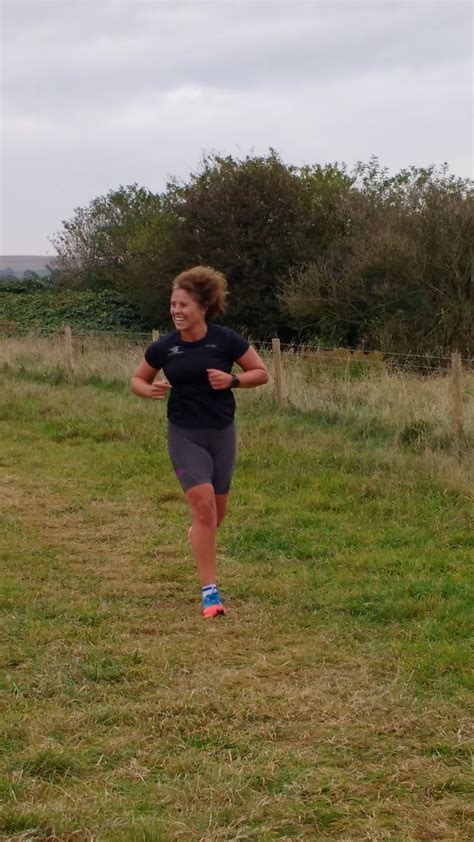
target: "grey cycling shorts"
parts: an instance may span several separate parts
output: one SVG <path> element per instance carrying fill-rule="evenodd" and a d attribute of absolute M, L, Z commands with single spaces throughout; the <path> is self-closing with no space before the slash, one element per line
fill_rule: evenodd
<path fill-rule="evenodd" d="M 195 429 L 183 428 L 168 422 L 168 451 L 177 477 L 184 491 L 201 484 L 208 483 L 212 484 L 216 494 L 227 494 L 230 489 L 236 454 L 236 432 L 234 423 L 223 429 Z"/>

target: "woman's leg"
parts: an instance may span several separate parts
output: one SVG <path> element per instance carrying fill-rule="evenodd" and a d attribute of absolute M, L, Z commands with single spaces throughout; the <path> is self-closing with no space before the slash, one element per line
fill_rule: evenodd
<path fill-rule="evenodd" d="M 217 529 L 223 521 L 227 511 L 229 494 L 215 494 L 215 498 L 217 519 Z M 192 525 L 190 526 L 188 532 L 188 537 L 191 542 Z"/>
<path fill-rule="evenodd" d="M 189 504 L 192 517 L 192 525 L 188 533 L 200 580 L 203 588 L 203 616 L 214 616 L 225 613 L 217 591 L 213 590 L 210 597 L 204 590 L 209 585 L 216 585 L 216 529 L 223 519 L 227 510 L 228 495 L 235 456 L 235 431 L 233 427 L 224 431 L 200 431 L 182 430 L 170 424 L 168 432 L 168 446 L 170 457 Z M 212 600 L 212 605 L 205 604 L 208 598 Z"/>
<path fill-rule="evenodd" d="M 214 462 L 213 477 L 217 515 L 217 527 L 221 524 L 227 512 L 228 501 L 236 455 L 237 446 L 235 425 L 233 423 L 214 437 L 213 441 L 212 454 Z"/>
<path fill-rule="evenodd" d="M 217 518 L 217 527 L 219 527 L 223 520 L 226 514 L 227 510 L 229 494 L 219 494 L 215 493 L 215 498 Z"/>
<path fill-rule="evenodd" d="M 213 487 L 211 483 L 204 483 L 193 487 L 186 491 L 186 497 L 190 506 L 192 518 L 192 526 L 189 532 L 189 537 L 199 576 L 203 587 L 209 584 L 216 584 L 216 532 L 218 520 L 216 498 Z"/>

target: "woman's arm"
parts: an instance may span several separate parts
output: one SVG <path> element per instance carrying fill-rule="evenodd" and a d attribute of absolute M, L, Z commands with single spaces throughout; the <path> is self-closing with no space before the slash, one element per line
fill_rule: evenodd
<path fill-rule="evenodd" d="M 144 359 L 138 367 L 133 376 L 130 384 L 132 392 L 140 397 L 156 399 L 163 399 L 167 391 L 172 386 L 165 380 L 161 379 L 155 382 L 154 381 L 159 370 L 151 367 Z"/>
<path fill-rule="evenodd" d="M 243 373 L 238 375 L 241 388 L 252 388 L 267 383 L 269 379 L 267 368 L 258 354 L 252 346 L 236 361 Z M 232 375 L 226 372 L 215 369 L 208 369 L 208 380 L 213 389 L 228 389 L 232 384 Z"/>
<path fill-rule="evenodd" d="M 241 388 L 251 388 L 257 386 L 266 384 L 270 378 L 266 367 L 262 359 L 254 348 L 250 346 L 243 356 L 236 361 L 242 370 L 242 374 L 238 374 Z"/>

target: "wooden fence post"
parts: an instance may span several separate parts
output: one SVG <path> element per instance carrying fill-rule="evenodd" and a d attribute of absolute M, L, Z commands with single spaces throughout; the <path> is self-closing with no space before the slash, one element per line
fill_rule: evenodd
<path fill-rule="evenodd" d="M 277 403 L 281 408 L 284 404 L 283 385 L 283 376 L 281 358 L 281 353 L 280 340 L 277 338 L 272 338 L 272 353 L 275 389 L 275 394 Z"/>
<path fill-rule="evenodd" d="M 74 352 L 72 340 L 72 330 L 70 326 L 66 324 L 64 332 L 65 345 L 66 363 L 68 369 L 71 373 L 74 372 L 75 366 L 74 356 Z"/>
<path fill-rule="evenodd" d="M 463 434 L 463 411 L 462 388 L 461 375 L 462 377 L 462 363 L 460 351 L 454 351 L 452 354 L 452 387 L 453 409 L 454 433 L 455 444 L 457 453 L 460 453 L 461 442 Z"/>
<path fill-rule="evenodd" d="M 154 329 L 152 331 L 152 340 L 153 342 L 159 339 L 160 333 L 158 330 Z"/>

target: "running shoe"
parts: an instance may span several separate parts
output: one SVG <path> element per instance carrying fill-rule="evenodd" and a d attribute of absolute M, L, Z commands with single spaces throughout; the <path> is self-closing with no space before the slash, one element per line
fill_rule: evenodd
<path fill-rule="evenodd" d="M 222 602 L 218 591 L 216 590 L 207 595 L 202 598 L 202 613 L 205 618 L 212 618 L 226 614 L 226 610 Z"/>

